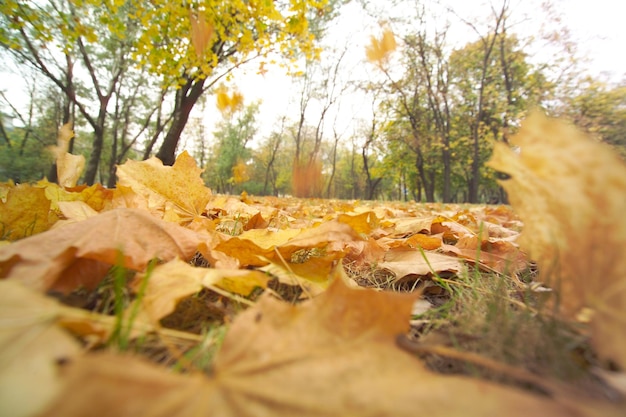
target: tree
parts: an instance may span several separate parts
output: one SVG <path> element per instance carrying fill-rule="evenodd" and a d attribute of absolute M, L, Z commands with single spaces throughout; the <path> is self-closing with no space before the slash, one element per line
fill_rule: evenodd
<path fill-rule="evenodd" d="M 157 155 L 167 163 L 173 163 L 176 147 L 191 111 L 201 95 L 228 72 L 255 57 L 279 53 L 293 59 L 301 52 L 310 58 L 317 54 L 309 22 L 314 18 L 325 20 L 326 1 L 314 2 L 310 0 L 292 0 L 287 3 L 261 2 L 250 5 L 245 2 L 222 2 L 208 0 L 193 4 L 165 1 L 125 0 L 87 1 L 52 0 L 42 5 L 25 1 L 0 3 L 0 44 L 19 62 L 33 67 L 50 79 L 76 108 L 94 131 L 85 178 L 86 183 L 94 182 L 102 156 L 107 129 L 123 129 L 124 113 L 128 115 L 129 105 L 134 103 L 130 79 L 140 82 L 151 77 L 159 79 L 162 94 L 154 94 L 159 101 L 143 114 L 147 117 L 135 125 L 132 139 L 121 145 L 130 133 L 124 130 L 110 134 L 112 148 L 108 171 L 110 177 L 118 159 L 129 149 L 128 144 L 146 136 L 147 147 L 144 157 L 148 156 L 163 130 L 168 129 Z M 170 89 L 176 91 L 171 112 L 164 114 L 162 104 Z M 147 70 L 150 77 L 129 77 Z M 114 107 L 113 123 L 108 123 L 110 107 Z M 119 87 L 127 76 L 124 91 Z M 70 119 L 70 112 L 66 111 L 65 123 Z"/>
<path fill-rule="evenodd" d="M 251 155 L 250 151 L 246 146 L 256 133 L 256 116 L 258 112 L 259 103 L 253 103 L 227 116 L 219 123 L 218 128 L 214 135 L 216 142 L 212 158 L 208 165 L 210 178 L 209 184 L 221 193 L 232 193 L 238 190 L 237 185 L 247 181 L 249 177 L 246 171 L 246 164 Z"/>
<path fill-rule="evenodd" d="M 143 7 L 137 11 L 140 21 L 152 22 L 139 38 L 136 55 L 153 73 L 163 76 L 165 86 L 176 86 L 176 92 L 172 114 L 172 121 L 157 155 L 165 164 L 173 164 L 177 145 L 190 113 L 200 96 L 233 69 L 257 57 L 265 57 L 278 52 L 293 60 L 300 51 L 308 58 L 313 58 L 317 52 L 314 46 L 314 37 L 310 31 L 310 21 L 318 16 L 323 16 L 327 5 L 325 1 L 302 0 L 291 0 L 287 3 L 269 2 L 256 2 L 250 3 L 242 1 L 227 2 L 208 0 L 191 5 L 184 2 L 172 2 L 168 0 L 156 0 L 143 3 Z M 192 38 L 192 48 L 189 42 L 189 33 Z"/>
<path fill-rule="evenodd" d="M 270 134 L 262 144 L 256 153 L 256 157 L 260 164 L 264 169 L 263 177 L 264 179 L 262 193 L 264 195 L 272 194 L 273 195 L 278 195 L 278 190 L 277 181 L 278 177 L 277 168 L 277 163 L 279 152 L 283 146 L 285 130 L 286 117 L 282 117 L 280 121 L 278 129 L 271 132 Z"/>
<path fill-rule="evenodd" d="M 15 107 L 12 100 L 3 92 L 0 93 L 2 131 L 4 135 L 4 143 L 0 140 L 0 181 L 5 181 L 11 179 L 17 182 L 35 181 L 44 177 L 49 172 L 52 161 L 52 156 L 47 148 L 56 144 L 58 128 L 61 124 L 64 117 L 65 105 L 63 98 L 58 95 L 55 88 L 34 74 L 28 78 L 27 88 L 28 92 L 28 108 L 24 111 Z"/>
<path fill-rule="evenodd" d="M 449 60 L 451 76 L 455 131 L 459 139 L 466 143 L 468 137 L 471 152 L 464 156 L 472 169 L 465 172 L 468 185 L 467 200 L 472 203 L 478 203 L 481 199 L 480 192 L 483 181 L 489 190 L 486 194 L 493 194 L 498 188 L 493 179 L 488 179 L 485 175 L 484 162 L 489 158 L 492 141 L 506 141 L 510 127 L 517 125 L 528 109 L 540 104 L 550 91 L 551 86 L 540 70 L 535 68 L 529 63 L 527 54 L 523 52 L 520 40 L 516 35 L 509 33 L 507 19 L 509 11 L 508 1 L 503 1 L 500 9 L 492 8 L 493 22 L 488 34 L 482 35 L 472 23 L 467 22 L 479 36 L 478 40 L 467 44 L 451 53 Z M 457 154 L 461 155 L 466 152 L 457 146 Z"/>
<path fill-rule="evenodd" d="M 580 90 L 577 94 L 569 98 L 563 105 L 559 113 L 568 117 L 579 127 L 598 139 L 612 145 L 626 160 L 626 82 L 621 82 L 614 86 L 587 76 L 579 85 Z"/>

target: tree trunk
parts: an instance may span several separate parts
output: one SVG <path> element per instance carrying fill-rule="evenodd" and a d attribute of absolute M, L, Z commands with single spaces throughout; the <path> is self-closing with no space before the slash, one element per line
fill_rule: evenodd
<path fill-rule="evenodd" d="M 187 79 L 186 84 L 179 89 L 176 94 L 172 123 L 156 156 L 162 161 L 164 165 L 173 165 L 176 159 L 175 154 L 182 133 L 187 123 L 191 111 L 197 102 L 204 90 L 204 84 L 206 79 L 197 80 Z"/>

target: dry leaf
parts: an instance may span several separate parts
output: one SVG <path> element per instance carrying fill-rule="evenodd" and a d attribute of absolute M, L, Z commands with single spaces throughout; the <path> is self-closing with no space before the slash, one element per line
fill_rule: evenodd
<path fill-rule="evenodd" d="M 0 240 L 9 240 L 13 241 L 37 234 L 49 229 L 57 220 L 56 216 L 50 213 L 50 201 L 47 197 L 44 189 L 26 184 L 19 184 L 8 189 L 5 203 L 0 200 Z"/>
<path fill-rule="evenodd" d="M 129 161 L 117 167 L 117 173 L 119 180 L 119 185 L 129 187 L 136 193 L 147 199 L 149 209 L 158 210 L 168 219 L 183 224 L 191 223 L 195 218 L 202 216 L 212 192 L 205 185 L 200 176 L 203 170 L 198 168 L 193 158 L 185 151 L 178 156 L 173 166 L 164 166 L 160 160 L 154 157 L 141 162 Z"/>
<path fill-rule="evenodd" d="M 206 14 L 202 11 L 197 13 L 196 16 L 190 9 L 189 16 L 191 27 L 191 40 L 198 59 L 202 58 L 208 46 L 210 41 L 213 36 L 214 30 L 213 26 L 207 23 Z"/>
<path fill-rule="evenodd" d="M 264 296 L 256 305 L 236 318 L 215 361 L 214 374 L 210 377 L 173 374 L 133 358 L 98 355 L 80 359 L 66 366 L 64 392 L 43 416 L 87 415 L 98 409 L 98 415 L 122 417 L 136 415 L 185 417 L 209 415 L 230 416 L 387 416 L 415 416 L 416 410 L 431 417 L 504 415 L 509 416 L 543 415 L 550 416 L 577 416 L 576 412 L 547 398 L 469 378 L 437 375 L 427 371 L 419 360 L 396 346 L 396 338 L 408 330 L 408 321 L 416 295 L 348 288 L 338 276 L 331 287 L 318 297 L 295 306 Z"/>
<path fill-rule="evenodd" d="M 62 330 L 54 325 L 59 311 L 59 306 L 55 301 L 31 291 L 15 280 L 0 280 L 0 388 L 0 415 L 13 417 L 30 416 L 42 411 L 47 405 L 61 390 L 59 378 L 59 363 L 77 355 L 80 350 L 78 343 Z"/>
<path fill-rule="evenodd" d="M 501 182 L 508 194 L 512 205 L 525 225 L 519 243 L 538 264 L 541 277 L 559 291 L 559 301 L 563 312 L 573 318 L 582 307 L 590 307 L 596 311 L 592 323 L 594 345 L 602 357 L 613 360 L 626 370 L 626 255 L 626 167 L 617 155 L 606 145 L 595 142 L 565 122 L 549 119 L 537 112 L 525 120 L 518 134 L 510 141 L 521 149 L 519 153 L 500 143 L 496 145 L 490 166 L 511 176 L 509 180 Z"/>
<path fill-rule="evenodd" d="M 88 288 L 94 288 L 111 266 L 118 261 L 118 251 L 122 252 L 122 262 L 125 267 L 136 270 L 143 270 L 151 259 L 156 258 L 168 260 L 178 257 L 188 259 L 193 256 L 201 239 L 193 232 L 179 226 L 154 218 L 142 210 L 126 209 L 116 209 L 89 218 L 85 220 L 42 233 L 0 248 L 0 278 L 15 278 L 34 288 L 41 290 L 52 289 L 63 292 L 69 292 L 82 285 Z"/>
<path fill-rule="evenodd" d="M 151 322 L 157 322 L 162 318 L 173 312 L 178 302 L 183 298 L 196 293 L 203 288 L 219 287 L 231 293 L 246 296 L 250 294 L 256 287 L 265 288 L 269 279 L 264 273 L 252 270 L 234 270 L 214 269 L 194 267 L 183 261 L 176 259 L 156 267 L 150 275 L 143 297 L 140 302 L 142 310 L 147 314 Z M 136 289 L 145 276 L 140 275 L 135 281 Z"/>
<path fill-rule="evenodd" d="M 517 246 L 509 241 L 492 238 L 480 241 L 478 236 L 466 236 L 460 237 L 455 246 L 456 250 L 455 252 L 458 256 L 486 267 L 490 270 L 500 273 L 514 274 L 528 267 L 528 260 L 525 254 L 519 250 Z"/>
<path fill-rule="evenodd" d="M 58 183 L 63 187 L 75 187 L 85 167 L 85 158 L 81 155 L 75 155 L 68 153 L 69 144 L 74 135 L 72 128 L 72 123 L 65 123 L 59 130 L 57 142 L 57 146 L 50 146 L 49 148 L 55 159 L 57 170 Z"/>
<path fill-rule="evenodd" d="M 462 263 L 458 258 L 446 255 L 415 249 L 399 248 L 395 248 L 389 250 L 385 255 L 384 261 L 378 264 L 379 267 L 393 272 L 398 280 L 408 276 L 427 276 L 445 271 L 458 272 L 462 269 Z"/>
<path fill-rule="evenodd" d="M 380 40 L 373 36 L 370 39 L 370 44 L 366 48 L 366 56 L 368 60 L 373 63 L 381 63 L 388 59 L 389 55 L 396 49 L 397 45 L 392 31 L 388 29 L 385 29 Z"/>

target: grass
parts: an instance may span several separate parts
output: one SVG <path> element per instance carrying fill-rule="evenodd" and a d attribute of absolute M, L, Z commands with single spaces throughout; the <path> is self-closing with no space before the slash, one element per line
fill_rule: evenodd
<path fill-rule="evenodd" d="M 346 274 L 362 286 L 383 290 L 407 292 L 422 291 L 422 297 L 432 305 L 428 310 L 411 318 L 412 326 L 405 347 L 421 357 L 430 369 L 439 373 L 463 374 L 543 392 L 542 378 L 551 381 L 561 381 L 601 395 L 604 388 L 595 380 L 590 371 L 596 360 L 584 330 L 558 319 L 546 305 L 546 292 L 537 291 L 532 268 L 519 275 L 497 274 L 469 266 L 457 274 L 434 273 L 429 276 L 398 280 L 389 272 L 375 265 L 345 262 Z M 181 300 L 173 313 L 160 321 L 164 329 L 138 339 L 132 330 L 137 309 L 128 308 L 141 299 L 155 262 L 151 263 L 136 294 L 130 293 L 128 283 L 133 273 L 122 267 L 121 253 L 117 264 L 95 292 L 98 300 L 89 307 L 94 311 L 115 317 L 114 324 L 105 348 L 121 351 L 132 351 L 182 372 L 193 370 L 210 373 L 213 360 L 223 341 L 230 323 L 245 306 L 208 289 Z M 275 280 L 270 283 L 270 289 L 285 300 L 299 299 L 299 288 L 279 283 Z M 303 251 L 292 259 L 317 255 L 314 251 Z"/>
<path fill-rule="evenodd" d="M 483 271 L 469 266 L 455 275 L 432 274 L 426 277 L 414 277 L 407 281 L 398 281 L 388 272 L 372 266 L 359 266 L 349 262 L 346 266 L 347 273 L 361 285 L 381 290 L 412 291 L 419 288 L 432 307 L 425 312 L 414 316 L 410 333 L 401 345 L 421 356 L 429 368 L 438 373 L 461 374 L 518 386 L 543 393 L 552 383 L 563 384 L 583 390 L 589 394 L 604 397 L 611 395 L 592 373 L 590 369 L 598 363 L 589 344 L 585 329 L 561 320 L 553 313 L 554 307 L 548 304 L 545 289 L 533 281 L 536 272 L 531 268 L 518 276 Z"/>

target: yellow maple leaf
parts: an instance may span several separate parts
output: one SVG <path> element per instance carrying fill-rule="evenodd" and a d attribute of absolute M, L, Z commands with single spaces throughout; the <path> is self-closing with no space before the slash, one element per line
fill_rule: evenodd
<path fill-rule="evenodd" d="M 396 50 L 397 44 L 393 32 L 389 29 L 385 29 L 380 39 L 373 36 L 370 37 L 370 44 L 366 48 L 366 56 L 368 60 L 373 63 L 381 64 L 387 60 L 392 52 Z"/>
<path fill-rule="evenodd" d="M 58 219 L 50 210 L 51 203 L 47 197 L 44 189 L 26 184 L 19 184 L 19 185 L 9 188 L 7 192 L 6 201 L 0 201 L 0 240 L 9 240 L 13 241 L 37 234 L 49 229 Z"/>
<path fill-rule="evenodd" d="M 566 122 L 548 118 L 536 112 L 524 121 L 519 132 L 511 138 L 511 143 L 519 147 L 519 152 L 514 151 L 504 144 L 497 142 L 489 166 L 510 176 L 509 180 L 500 181 L 507 192 L 512 206 L 525 224 L 518 243 L 538 264 L 542 280 L 547 281 L 558 291 L 561 311 L 572 318 L 585 307 L 593 308 L 596 313 L 592 322 L 594 331 L 592 341 L 602 357 L 611 359 L 626 369 L 626 295 L 626 219 L 626 167 L 617 154 L 607 145 L 594 141 Z"/>
<path fill-rule="evenodd" d="M 171 219 L 176 219 L 180 223 L 190 223 L 204 212 L 205 208 L 211 197 L 211 190 L 205 186 L 200 175 L 203 171 L 185 150 L 177 158 L 173 166 L 164 166 L 160 160 L 154 157 L 144 161 L 129 161 L 117 167 L 118 185 L 129 187 L 137 194 L 146 198 L 150 210 L 158 210 Z"/>
<path fill-rule="evenodd" d="M 224 115 L 230 115 L 239 110 L 243 107 L 244 97 L 239 91 L 235 90 L 230 95 L 227 89 L 224 85 L 220 85 L 216 90 L 216 105 L 219 111 Z"/>

